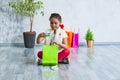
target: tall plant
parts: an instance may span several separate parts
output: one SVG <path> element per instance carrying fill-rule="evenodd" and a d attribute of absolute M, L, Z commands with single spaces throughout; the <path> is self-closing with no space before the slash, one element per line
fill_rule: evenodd
<path fill-rule="evenodd" d="M 28 16 L 30 19 L 30 32 L 32 32 L 33 23 L 34 17 L 34 16 L 38 14 L 39 11 L 42 16 L 44 15 L 44 9 L 43 2 L 41 1 L 27 0 L 19 0 L 21 1 L 12 2 L 14 1 L 9 2 L 9 6 L 10 6 L 18 13 L 24 16 Z"/>

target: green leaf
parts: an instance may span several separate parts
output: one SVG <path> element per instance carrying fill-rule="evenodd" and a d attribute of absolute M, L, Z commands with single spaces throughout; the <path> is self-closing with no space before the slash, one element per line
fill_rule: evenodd
<path fill-rule="evenodd" d="M 93 34 L 91 30 L 89 29 L 91 28 L 88 28 L 85 38 L 87 40 L 95 40 L 93 38 Z"/>
<path fill-rule="evenodd" d="M 42 1 L 38 1 L 36 2 L 34 0 L 26 0 L 24 1 L 22 0 L 20 2 L 9 2 L 9 6 L 11 6 L 18 13 L 24 16 L 29 16 L 30 17 L 31 16 L 37 15 L 36 13 L 40 12 L 41 13 L 41 15 L 44 15 L 44 7 L 43 7 L 43 2 Z M 35 12 L 37 12 L 35 13 Z"/>
<path fill-rule="evenodd" d="M 44 13 L 44 8 L 42 0 L 41 2 L 40 0 L 35 2 L 35 0 L 22 0 L 18 1 L 14 1 L 8 2 L 9 5 L 12 9 L 13 7 L 13 11 L 14 10 L 19 14 L 24 15 L 22 16 L 27 16 L 31 18 L 32 16 L 32 20 L 30 20 L 30 32 L 32 29 L 31 30 L 32 26 L 31 24 L 33 23 L 33 18 L 36 14 L 37 16 L 37 13 L 40 13 L 43 17 Z"/>

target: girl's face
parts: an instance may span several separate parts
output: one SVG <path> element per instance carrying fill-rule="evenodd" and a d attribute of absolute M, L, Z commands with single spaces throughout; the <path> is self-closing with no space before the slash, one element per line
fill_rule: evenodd
<path fill-rule="evenodd" d="M 53 31 L 54 30 L 55 30 L 59 28 L 59 26 L 61 23 L 58 19 L 53 17 L 53 18 L 50 19 L 50 25 Z"/>

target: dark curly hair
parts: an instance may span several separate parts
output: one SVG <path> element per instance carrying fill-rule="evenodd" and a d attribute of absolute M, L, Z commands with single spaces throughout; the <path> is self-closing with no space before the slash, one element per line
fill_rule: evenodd
<path fill-rule="evenodd" d="M 55 18 L 59 20 L 61 22 L 62 22 L 62 18 L 61 18 L 60 14 L 56 13 L 52 13 L 49 19 L 50 21 L 51 18 Z"/>

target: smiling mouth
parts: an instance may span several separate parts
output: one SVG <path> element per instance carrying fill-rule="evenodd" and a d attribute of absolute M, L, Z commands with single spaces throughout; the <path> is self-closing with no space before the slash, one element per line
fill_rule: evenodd
<path fill-rule="evenodd" d="M 58 28 L 53 28 L 51 29 L 56 30 Z"/>

